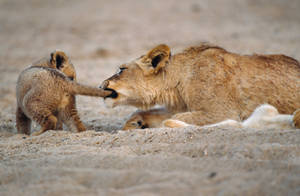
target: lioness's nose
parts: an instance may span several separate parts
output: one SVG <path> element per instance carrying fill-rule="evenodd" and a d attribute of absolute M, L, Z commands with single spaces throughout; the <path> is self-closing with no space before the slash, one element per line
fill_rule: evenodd
<path fill-rule="evenodd" d="M 104 81 L 103 81 L 101 85 L 100 84 L 99 88 L 106 89 L 108 87 L 109 83 L 110 82 L 106 80 Z"/>

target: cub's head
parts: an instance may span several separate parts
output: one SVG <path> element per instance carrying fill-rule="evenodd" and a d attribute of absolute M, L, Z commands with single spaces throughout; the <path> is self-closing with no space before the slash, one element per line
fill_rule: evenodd
<path fill-rule="evenodd" d="M 145 55 L 143 55 L 129 63 L 120 66 L 118 72 L 106 80 L 102 83 L 101 88 L 112 91 L 112 94 L 110 96 L 106 97 L 105 102 L 113 107 L 117 105 L 132 105 L 137 107 L 146 108 L 154 104 L 155 98 L 159 94 L 159 90 L 163 85 L 164 70 L 165 66 L 169 63 L 170 57 L 170 50 L 167 45 L 161 44 L 151 50 Z"/>
<path fill-rule="evenodd" d="M 49 67 L 60 70 L 61 71 L 69 78 L 72 80 L 76 80 L 76 72 L 74 67 L 68 56 L 62 51 L 58 50 L 56 50 L 50 54 Z"/>

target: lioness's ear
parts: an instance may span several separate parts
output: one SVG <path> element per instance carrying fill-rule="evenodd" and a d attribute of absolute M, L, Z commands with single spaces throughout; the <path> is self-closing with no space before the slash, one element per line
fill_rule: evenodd
<path fill-rule="evenodd" d="M 164 67 L 169 61 L 171 54 L 170 49 L 167 45 L 163 44 L 157 46 L 151 50 L 142 58 L 141 67 L 143 70 L 145 75 L 156 74 L 158 73 L 160 69 Z"/>
<path fill-rule="evenodd" d="M 68 57 L 66 55 L 63 51 L 55 50 L 57 51 L 52 52 L 50 56 L 51 56 L 50 58 L 50 62 L 53 66 L 53 68 L 55 68 L 59 69 L 63 68 L 63 64 L 66 62 Z"/>

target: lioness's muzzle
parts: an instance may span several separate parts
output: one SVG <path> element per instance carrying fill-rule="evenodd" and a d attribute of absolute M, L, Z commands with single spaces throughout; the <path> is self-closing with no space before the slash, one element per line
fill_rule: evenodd
<path fill-rule="evenodd" d="M 103 89 L 105 90 L 113 92 L 109 95 L 105 97 L 104 96 L 104 100 L 106 98 L 113 98 L 114 99 L 118 97 L 118 94 L 115 90 L 108 88 Z"/>
<path fill-rule="evenodd" d="M 104 89 L 105 90 L 113 92 L 109 95 L 105 97 L 104 96 L 104 100 L 106 98 L 113 98 L 114 99 L 118 97 L 118 93 L 114 90 L 110 88 L 107 88 L 109 84 L 110 83 L 106 80 L 98 87 Z"/>

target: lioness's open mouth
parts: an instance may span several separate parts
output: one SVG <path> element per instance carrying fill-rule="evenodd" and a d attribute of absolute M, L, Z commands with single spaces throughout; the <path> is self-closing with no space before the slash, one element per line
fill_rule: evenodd
<path fill-rule="evenodd" d="M 114 90 L 110 88 L 106 88 L 103 90 L 107 90 L 113 92 L 111 94 L 105 97 L 104 98 L 104 99 L 109 98 L 113 98 L 114 99 L 118 97 L 118 93 Z"/>

